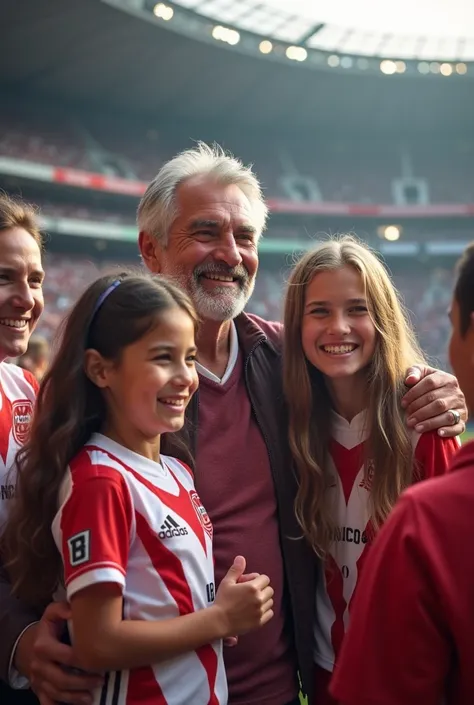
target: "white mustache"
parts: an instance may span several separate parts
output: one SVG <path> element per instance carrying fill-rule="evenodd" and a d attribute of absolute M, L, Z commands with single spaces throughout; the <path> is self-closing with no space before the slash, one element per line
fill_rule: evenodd
<path fill-rule="evenodd" d="M 213 274 L 218 275 L 229 276 L 237 279 L 243 282 L 248 281 L 249 277 L 248 271 L 242 266 L 238 266 L 234 268 L 224 268 L 216 266 L 205 266 L 199 267 L 194 270 L 194 275 L 196 279 L 200 276 L 204 274 Z"/>

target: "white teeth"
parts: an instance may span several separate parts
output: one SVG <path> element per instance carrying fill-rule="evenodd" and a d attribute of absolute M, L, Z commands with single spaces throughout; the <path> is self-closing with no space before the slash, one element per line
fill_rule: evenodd
<path fill-rule="evenodd" d="M 353 351 L 357 346 L 349 343 L 348 345 L 327 345 L 323 346 L 324 351 L 333 354 L 345 354 Z"/>
<path fill-rule="evenodd" d="M 26 327 L 28 322 L 26 319 L 0 319 L 0 324 L 10 327 L 16 328 L 18 329 L 22 329 Z"/>
<path fill-rule="evenodd" d="M 233 277 L 229 276 L 213 274 L 208 273 L 205 276 L 210 279 L 218 281 L 231 282 L 233 282 Z"/>
<path fill-rule="evenodd" d="M 184 400 L 182 399 L 160 399 L 159 401 L 162 403 L 169 405 L 178 406 L 184 406 Z"/>

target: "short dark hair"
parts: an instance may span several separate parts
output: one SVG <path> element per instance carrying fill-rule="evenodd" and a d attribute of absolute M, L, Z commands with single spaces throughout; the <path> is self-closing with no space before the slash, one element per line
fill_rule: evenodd
<path fill-rule="evenodd" d="M 37 211 L 34 206 L 19 198 L 13 198 L 5 193 L 0 191 L 0 232 L 12 228 L 23 228 L 34 238 L 41 250 L 43 242 Z"/>
<path fill-rule="evenodd" d="M 471 324 L 471 315 L 474 311 L 474 242 L 467 247 L 457 265 L 457 278 L 454 291 L 454 297 L 459 307 L 460 315 L 460 327 L 461 335 L 465 336 Z"/>

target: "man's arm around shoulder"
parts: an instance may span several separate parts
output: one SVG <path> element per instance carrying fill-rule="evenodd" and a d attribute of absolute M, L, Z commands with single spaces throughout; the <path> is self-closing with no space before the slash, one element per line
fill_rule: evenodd
<path fill-rule="evenodd" d="M 78 672 L 73 650 L 69 645 L 62 643 L 60 637 L 70 616 L 70 608 L 66 602 L 50 603 L 43 614 L 28 609 L 17 599 L 12 596 L 11 587 L 4 569 L 0 567 L 0 657 L 0 679 L 15 687 L 25 687 L 29 685 L 42 703 L 64 702 L 70 705 L 86 705 L 92 702 L 92 691 L 103 684 L 103 678 L 97 675 Z"/>

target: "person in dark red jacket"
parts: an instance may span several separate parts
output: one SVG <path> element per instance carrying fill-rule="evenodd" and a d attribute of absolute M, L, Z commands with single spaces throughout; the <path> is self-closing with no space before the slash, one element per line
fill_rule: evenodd
<path fill-rule="evenodd" d="M 410 489 L 404 494 L 378 536 L 365 567 L 353 608 L 350 625 L 331 685 L 332 694 L 344 705 L 470 705 L 474 702 L 474 670 L 472 666 L 474 622 L 474 563 L 472 559 L 472 547 L 474 543 L 474 441 L 462 446 L 453 462 L 450 474 L 423 483 Z M 452 328 L 450 359 L 470 409 L 474 411 L 474 243 L 461 258 L 451 311 Z"/>

